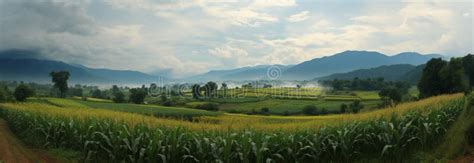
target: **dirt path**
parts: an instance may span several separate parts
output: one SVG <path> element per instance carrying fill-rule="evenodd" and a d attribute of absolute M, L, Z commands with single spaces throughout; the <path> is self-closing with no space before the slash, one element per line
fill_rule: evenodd
<path fill-rule="evenodd" d="M 57 162 L 53 158 L 49 156 L 44 152 L 37 150 L 31 149 L 27 147 L 19 140 L 15 137 L 8 127 L 5 120 L 0 119 L 0 162 L 9 163 L 23 163 L 52 162 Z"/>

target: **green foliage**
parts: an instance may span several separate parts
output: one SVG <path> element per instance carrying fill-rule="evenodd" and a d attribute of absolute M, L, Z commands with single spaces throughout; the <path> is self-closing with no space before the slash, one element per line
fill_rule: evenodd
<path fill-rule="evenodd" d="M 393 86 L 387 86 L 389 87 L 385 87 L 379 92 L 379 96 L 381 97 L 385 104 L 391 104 L 392 102 L 396 104 L 402 101 L 402 95 L 401 90 Z"/>
<path fill-rule="evenodd" d="M 9 90 L 7 86 L 0 84 L 0 103 L 6 102 L 13 101 L 13 97 L 11 92 Z"/>
<path fill-rule="evenodd" d="M 474 55 L 470 54 L 468 54 L 468 55 L 462 58 L 463 65 L 465 73 L 468 77 L 469 81 L 469 85 L 472 87 L 474 87 Z"/>
<path fill-rule="evenodd" d="M 19 101 L 23 102 L 26 101 L 27 98 L 30 97 L 34 95 L 34 90 L 32 89 L 28 86 L 24 84 L 19 84 L 15 89 L 13 94 L 16 100 Z"/>
<path fill-rule="evenodd" d="M 124 93 L 119 90 L 115 91 L 114 92 L 114 97 L 112 98 L 113 102 L 118 103 L 122 103 L 126 102 L 126 101 Z"/>
<path fill-rule="evenodd" d="M 317 113 L 317 107 L 313 105 L 308 105 L 304 107 L 302 111 L 303 114 L 310 115 L 316 115 Z"/>
<path fill-rule="evenodd" d="M 354 90 L 369 91 L 380 90 L 384 88 L 384 87 L 393 86 L 398 88 L 402 90 L 408 90 L 410 86 L 410 84 L 406 82 L 400 81 L 395 82 L 391 81 L 385 81 L 384 78 L 378 78 L 374 79 L 370 78 L 364 79 L 360 79 L 356 77 L 352 80 L 340 80 L 336 79 L 332 80 L 327 80 L 321 81 L 322 85 L 331 87 L 335 90 L 337 91 L 344 90 Z"/>
<path fill-rule="evenodd" d="M 270 110 L 269 108 L 265 107 L 264 107 L 260 109 L 260 112 L 263 114 L 269 114 Z"/>
<path fill-rule="evenodd" d="M 418 88 L 420 92 L 420 98 L 424 98 L 437 95 L 449 93 L 468 92 L 470 88 L 467 82 L 471 78 L 472 68 L 472 57 L 473 56 L 469 55 L 463 58 L 453 58 L 448 62 L 445 61 L 439 58 L 437 59 L 432 59 L 428 62 L 423 70 L 422 76 L 418 84 Z"/>
<path fill-rule="evenodd" d="M 364 106 L 365 105 L 361 104 L 360 100 L 358 100 L 354 101 L 354 102 L 350 104 L 350 107 L 353 113 L 359 113 L 360 110 L 364 108 Z"/>
<path fill-rule="evenodd" d="M 92 91 L 91 96 L 91 97 L 96 98 L 104 98 L 104 96 L 101 90 L 100 89 L 96 89 Z"/>
<path fill-rule="evenodd" d="M 192 97 L 195 99 L 199 99 L 201 96 L 200 89 L 201 91 L 200 85 L 196 84 L 195 83 L 192 87 Z"/>
<path fill-rule="evenodd" d="M 289 132 L 263 132 L 250 129 L 241 131 L 226 130 L 196 131 L 184 128 L 173 128 L 149 126 L 144 123 L 132 127 L 125 122 L 112 119 L 100 119 L 83 117 L 79 118 L 58 116 L 53 116 L 46 114 L 36 114 L 32 111 L 4 110 L 0 116 L 8 121 L 12 130 L 24 139 L 33 141 L 46 147 L 70 149 L 81 152 L 82 159 L 87 162 L 91 161 L 106 160 L 113 162 L 238 162 L 367 162 L 367 160 L 378 159 L 390 162 L 401 162 L 408 161 L 414 152 L 421 149 L 428 149 L 436 145 L 464 107 L 464 100 L 456 100 L 433 110 L 427 109 L 427 112 L 415 111 L 409 112 L 399 117 L 372 119 L 374 120 L 348 122 L 341 125 L 324 127 L 318 130 L 305 129 Z"/>
<path fill-rule="evenodd" d="M 130 102 L 137 104 L 141 104 L 143 103 L 145 98 L 147 94 L 147 92 L 142 88 L 132 88 L 131 90 L 130 88 L 130 93 L 131 93 L 129 98 Z"/>
<path fill-rule="evenodd" d="M 218 111 L 219 109 L 219 105 L 216 103 L 208 102 L 206 103 L 197 105 L 197 106 L 194 107 L 197 109 L 198 109 L 210 111 Z"/>
<path fill-rule="evenodd" d="M 215 96 L 217 92 L 218 87 L 216 83 L 211 81 L 210 81 L 206 83 L 203 88 L 205 92 L 205 96 L 209 98 Z"/>
<path fill-rule="evenodd" d="M 56 87 L 60 92 L 60 97 L 64 98 L 66 95 L 67 90 L 68 92 L 68 84 L 67 82 L 69 78 L 70 74 L 68 71 L 61 71 L 57 72 L 53 71 L 50 74 L 50 75 L 52 78 L 52 82 L 54 83 L 54 87 Z"/>
<path fill-rule="evenodd" d="M 346 112 L 348 108 L 348 106 L 344 103 L 342 103 L 340 107 L 340 113 L 346 113 Z"/>

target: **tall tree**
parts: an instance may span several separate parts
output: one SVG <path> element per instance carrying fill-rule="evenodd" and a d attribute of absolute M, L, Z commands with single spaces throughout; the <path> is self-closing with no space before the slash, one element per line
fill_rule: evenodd
<path fill-rule="evenodd" d="M 205 96 L 209 98 L 210 97 L 214 95 L 218 88 L 217 84 L 214 82 L 210 81 L 204 86 L 205 88 Z"/>
<path fill-rule="evenodd" d="M 437 59 L 433 59 L 429 60 L 423 70 L 423 72 L 420 80 L 418 83 L 418 88 L 420 92 L 420 97 L 422 98 L 441 94 L 443 89 L 444 89 L 445 83 L 444 85 L 443 79 L 439 72 L 447 65 L 447 62 L 443 60 L 440 58 L 435 58 Z"/>
<path fill-rule="evenodd" d="M 468 54 L 467 56 L 463 57 L 462 62 L 463 60 L 463 64 L 464 70 L 466 75 L 469 80 L 469 83 L 470 87 L 474 87 L 474 55 L 472 54 Z"/>
<path fill-rule="evenodd" d="M 442 88 L 442 93 L 452 93 L 461 92 L 465 91 L 467 87 L 467 83 L 466 79 L 464 75 L 464 70 L 463 65 L 462 58 L 451 58 L 450 62 L 440 71 L 440 75 L 444 84 Z"/>
<path fill-rule="evenodd" d="M 385 105 L 390 104 L 390 105 L 395 104 L 395 105 L 400 102 L 401 102 L 402 98 L 402 94 L 400 90 L 400 89 L 397 88 L 393 86 L 389 86 L 382 89 L 379 93 L 379 95 L 382 99 Z"/>
<path fill-rule="evenodd" d="M 145 89 L 141 88 L 132 88 L 131 90 L 130 88 L 130 93 L 131 93 L 129 98 L 130 102 L 132 102 L 136 104 L 140 104 L 143 103 L 145 98 L 146 98 L 147 92 Z"/>
<path fill-rule="evenodd" d="M 201 91 L 200 85 L 196 84 L 195 83 L 192 87 L 192 95 L 194 99 L 199 99 L 200 95 L 201 97 L 200 89 Z"/>
<path fill-rule="evenodd" d="M 223 89 L 223 96 L 226 97 L 227 95 L 227 84 L 226 83 L 222 83 L 221 86 L 222 91 Z"/>
<path fill-rule="evenodd" d="M 60 92 L 60 97 L 63 98 L 66 96 L 66 93 L 68 89 L 68 84 L 67 82 L 70 76 L 70 73 L 67 71 L 60 71 L 56 72 L 54 71 L 50 73 L 50 75 L 52 78 L 52 82 L 54 83 L 54 87 L 58 88 Z"/>

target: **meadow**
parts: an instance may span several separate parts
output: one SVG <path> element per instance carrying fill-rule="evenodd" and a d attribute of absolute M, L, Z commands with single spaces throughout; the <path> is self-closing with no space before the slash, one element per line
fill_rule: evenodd
<path fill-rule="evenodd" d="M 188 99 L 186 103 L 180 106 L 185 107 L 193 108 L 197 105 L 207 102 L 218 103 L 221 111 L 233 113 L 243 113 L 254 114 L 260 112 L 262 108 L 268 108 L 270 111 L 266 114 L 277 115 L 299 115 L 303 114 L 303 108 L 309 105 L 316 106 L 318 110 L 317 112 L 323 114 L 338 114 L 342 104 L 351 105 L 349 104 L 355 101 L 361 101 L 361 104 L 365 107 L 360 111 L 369 111 L 379 107 L 381 101 L 377 91 L 329 91 L 325 90 L 321 87 L 307 88 L 300 88 L 282 87 L 278 88 L 246 88 L 222 90 L 218 90 L 214 98 L 203 98 L 199 100 L 192 100 L 192 95 L 189 91 L 185 91 L 184 96 Z"/>
<path fill-rule="evenodd" d="M 158 160 L 158 162 L 279 162 L 346 161 L 379 159 L 390 160 L 405 160 L 415 151 L 428 149 L 435 146 L 466 106 L 468 101 L 462 94 L 436 96 L 415 102 L 405 103 L 394 107 L 356 114 L 343 114 L 323 116 L 262 116 L 224 113 L 220 115 L 194 117 L 195 121 L 162 118 L 158 118 L 130 110 L 143 106 L 130 104 L 129 109 L 107 109 L 104 102 L 83 102 L 70 99 L 47 99 L 47 103 L 36 99 L 26 103 L 12 103 L 0 104 L 0 116 L 9 122 L 10 128 L 27 142 L 48 148 L 59 148 L 80 151 L 80 160 L 108 160 L 114 162 L 149 162 Z M 149 110 L 167 109 L 157 107 Z"/>

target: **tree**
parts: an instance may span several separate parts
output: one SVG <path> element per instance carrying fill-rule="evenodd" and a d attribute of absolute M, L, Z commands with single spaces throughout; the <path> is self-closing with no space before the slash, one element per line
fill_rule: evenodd
<path fill-rule="evenodd" d="M 57 72 L 53 71 L 50 74 L 50 75 L 52 78 L 52 82 L 54 83 L 54 87 L 56 87 L 60 92 L 60 97 L 63 98 L 66 96 L 66 93 L 68 89 L 68 84 L 67 82 L 69 78 L 70 74 L 68 71 L 61 71 Z"/>
<path fill-rule="evenodd" d="M 145 98 L 147 94 L 147 93 L 144 89 L 138 88 L 133 88 L 131 89 L 130 90 L 130 99 L 129 97 L 130 102 L 137 104 L 139 104 L 143 103 Z"/>
<path fill-rule="evenodd" d="M 21 84 L 17 86 L 14 92 L 14 96 L 17 101 L 21 101 L 22 102 L 26 101 L 27 98 L 30 97 L 34 95 L 34 90 L 32 89 L 28 86 L 24 84 Z"/>
<path fill-rule="evenodd" d="M 125 100 L 125 96 L 123 92 L 119 91 L 117 91 L 113 93 L 114 97 L 111 99 L 116 103 L 123 103 L 127 100 Z"/>
<path fill-rule="evenodd" d="M 469 80 L 469 84 L 471 88 L 472 87 L 474 86 L 474 55 L 470 54 L 468 54 L 468 55 L 462 58 L 463 65 L 464 69 L 466 75 Z"/>
<path fill-rule="evenodd" d="M 226 83 L 222 83 L 221 86 L 221 90 L 223 90 L 223 96 L 226 97 L 227 95 L 227 84 Z"/>
<path fill-rule="evenodd" d="M 270 111 L 270 109 L 266 107 L 262 107 L 264 108 L 260 108 L 262 109 L 260 110 L 262 114 L 268 114 Z"/>
<path fill-rule="evenodd" d="M 345 113 L 348 107 L 347 104 L 343 103 L 342 105 L 341 103 L 340 109 L 340 113 Z"/>
<path fill-rule="evenodd" d="M 101 90 L 100 89 L 96 89 L 92 91 L 91 96 L 94 98 L 103 98 L 103 94 Z"/>
<path fill-rule="evenodd" d="M 350 107 L 353 113 L 359 113 L 360 110 L 364 107 L 360 102 L 360 100 L 358 100 L 354 101 L 351 105 L 350 103 Z"/>
<path fill-rule="evenodd" d="M 451 58 L 450 62 L 440 71 L 440 75 L 442 78 L 443 84 L 444 84 L 441 91 L 443 93 L 452 93 L 463 92 L 467 89 L 468 85 L 467 84 L 467 80 L 464 75 L 464 69 L 463 65 L 462 58 Z"/>
<path fill-rule="evenodd" d="M 194 99 L 199 99 L 200 95 L 201 97 L 200 88 L 201 90 L 200 85 L 196 84 L 195 84 L 192 86 L 192 95 Z"/>
<path fill-rule="evenodd" d="M 422 76 L 418 84 L 418 86 L 420 93 L 420 98 L 423 98 L 442 94 L 447 93 L 468 92 L 469 89 L 468 82 L 469 79 L 465 76 L 466 72 L 471 72 L 471 69 L 465 71 L 465 68 L 471 68 L 469 62 L 469 54 L 468 59 L 460 58 L 453 58 L 448 62 L 444 61 L 440 59 L 431 59 L 427 64 L 423 70 Z"/>
<path fill-rule="evenodd" d="M 313 115 L 317 114 L 317 107 L 313 105 L 306 105 L 303 109 L 303 111 L 302 109 L 303 114 L 309 115 Z"/>
<path fill-rule="evenodd" d="M 218 87 L 216 83 L 211 81 L 210 81 L 204 86 L 205 88 L 205 96 L 209 98 L 210 97 L 215 94 L 215 91 L 216 93 Z"/>
<path fill-rule="evenodd" d="M 443 81 L 442 82 L 443 79 L 439 72 L 447 65 L 447 64 L 448 63 L 440 58 L 436 58 L 438 59 L 433 59 L 429 60 L 423 70 L 423 72 L 420 80 L 418 83 L 418 88 L 420 92 L 420 97 L 423 98 L 427 97 L 441 94 L 443 89 L 445 85 Z"/>
<path fill-rule="evenodd" d="M 13 100 L 12 95 L 12 94 L 9 90 L 7 86 L 0 84 L 0 103 L 5 102 L 11 101 Z"/>
<path fill-rule="evenodd" d="M 391 106 L 392 102 L 394 104 L 400 103 L 402 99 L 402 95 L 401 91 L 397 88 L 393 86 L 389 86 L 384 88 L 379 92 L 379 95 L 382 99 L 384 101 L 384 105 L 390 104 Z"/>

